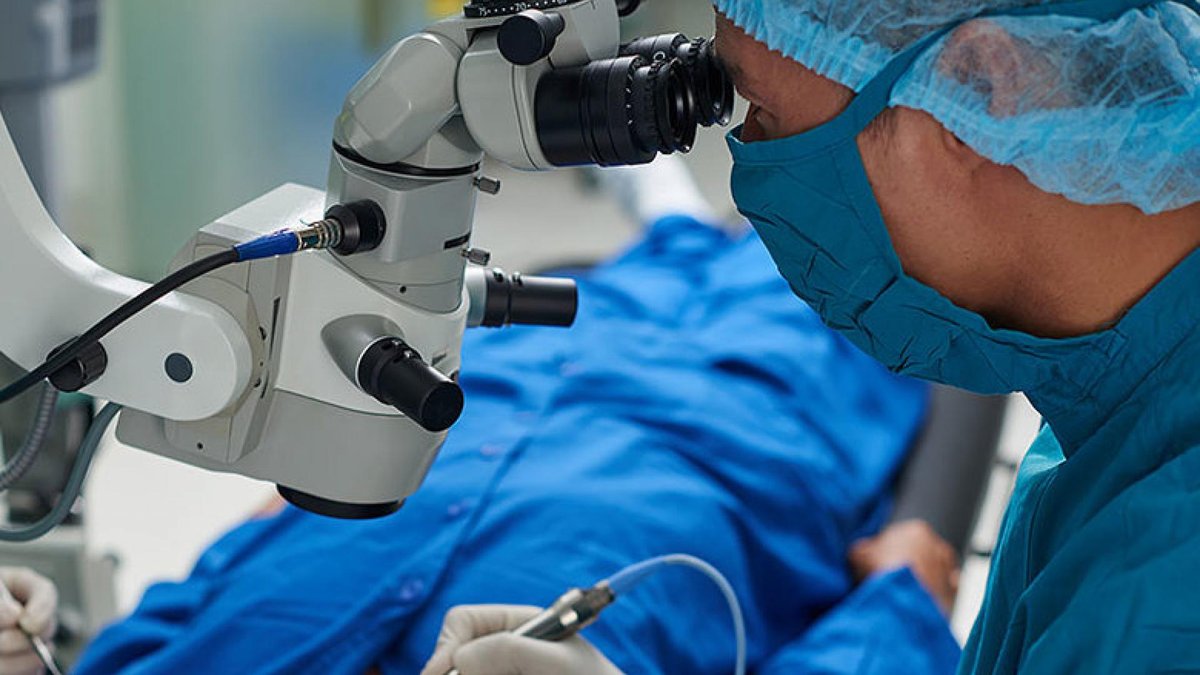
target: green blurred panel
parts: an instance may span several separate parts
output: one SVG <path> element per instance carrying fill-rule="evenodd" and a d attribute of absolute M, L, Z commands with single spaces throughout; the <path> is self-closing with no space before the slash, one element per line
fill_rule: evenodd
<path fill-rule="evenodd" d="M 198 227 L 288 180 L 323 187 L 333 125 L 346 93 L 394 39 L 424 24 L 426 9 L 420 3 L 398 0 L 381 7 L 371 0 L 119 0 L 108 4 L 115 11 L 122 132 L 127 144 L 127 195 L 131 273 L 147 278 L 160 276 L 168 260 Z"/>

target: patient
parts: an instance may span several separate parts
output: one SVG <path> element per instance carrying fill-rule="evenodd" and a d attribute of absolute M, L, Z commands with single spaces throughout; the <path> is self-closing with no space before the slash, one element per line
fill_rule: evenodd
<path fill-rule="evenodd" d="M 656 217 L 640 244 L 582 278 L 580 319 L 571 331 L 527 328 L 468 334 L 462 379 L 469 406 L 421 490 L 393 517 L 369 522 L 338 522 L 291 509 L 246 523 L 205 551 L 187 580 L 150 587 L 134 613 L 106 630 L 88 650 L 76 673 L 417 673 L 431 652 L 447 608 L 476 603 L 547 604 L 569 587 L 591 584 L 630 563 L 663 553 L 690 553 L 710 561 L 731 579 L 747 612 L 750 666 L 757 673 L 952 673 L 959 653 L 939 609 L 952 598 L 955 566 L 948 547 L 920 525 L 904 524 L 870 540 L 887 520 L 890 485 L 922 420 L 926 392 L 921 386 L 892 376 L 822 326 L 817 316 L 794 299 L 754 234 L 731 235 L 689 216 Z M 620 601 L 586 634 L 626 673 L 730 674 L 734 660 L 733 631 L 720 594 L 700 575 L 681 569 L 659 575 Z"/>

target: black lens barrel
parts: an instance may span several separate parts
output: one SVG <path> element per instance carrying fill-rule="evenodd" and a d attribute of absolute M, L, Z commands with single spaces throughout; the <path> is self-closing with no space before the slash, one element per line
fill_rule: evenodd
<path fill-rule="evenodd" d="M 585 67 L 551 71 L 539 83 L 535 104 L 535 115 L 540 144 L 547 159 L 556 166 L 574 166 L 592 164 L 611 166 L 646 164 L 660 153 L 687 152 L 693 145 L 696 131 L 695 100 L 689 80 L 679 64 L 673 61 L 652 62 L 637 54 L 589 63 Z"/>
<path fill-rule="evenodd" d="M 647 152 L 669 154 L 676 152 L 688 153 L 694 147 L 698 125 L 695 96 L 682 64 L 677 60 L 672 59 L 652 62 L 635 70 L 633 92 L 633 130 L 637 146 Z"/>
<path fill-rule="evenodd" d="M 578 311 L 578 290 L 574 280 L 561 278 L 523 275 L 519 273 L 510 274 L 498 269 L 488 269 L 486 276 L 487 289 L 484 315 L 480 325 L 490 328 L 499 328 L 514 325 L 569 327 L 573 325 Z"/>
<path fill-rule="evenodd" d="M 425 362 L 417 352 L 399 338 L 387 338 L 373 343 L 362 356 L 358 365 L 357 380 L 364 391 L 386 405 L 393 406 L 427 431 L 437 433 L 448 430 L 460 417 L 464 407 L 464 395 L 459 385 Z"/>
<path fill-rule="evenodd" d="M 625 55 L 639 55 L 652 61 L 676 58 L 683 64 L 691 81 L 696 101 L 696 115 L 701 126 L 725 125 L 729 123 L 733 113 L 735 93 L 732 80 L 716 55 L 713 40 L 701 38 L 692 40 L 681 33 L 675 33 L 637 39 L 621 47 L 620 54 Z"/>
<path fill-rule="evenodd" d="M 691 40 L 679 33 L 639 39 L 622 47 L 620 57 L 593 62 L 583 67 L 555 70 L 546 74 L 539 83 L 535 103 L 535 123 L 544 156 L 554 166 L 604 165 L 618 166 L 650 163 L 659 153 L 689 152 L 693 148 L 699 126 L 729 123 L 732 113 L 734 96 L 732 82 L 714 54 L 711 40 Z"/>
<path fill-rule="evenodd" d="M 685 50 L 684 60 L 693 64 L 690 68 L 695 88 L 701 125 L 707 127 L 715 125 L 724 126 L 729 124 L 732 119 L 735 103 L 735 88 L 732 79 L 717 55 L 714 41 L 699 39 L 692 42 Z"/>

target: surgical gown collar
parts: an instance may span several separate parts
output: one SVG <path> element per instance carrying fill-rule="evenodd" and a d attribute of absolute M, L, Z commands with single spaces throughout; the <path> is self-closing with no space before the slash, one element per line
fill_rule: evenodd
<path fill-rule="evenodd" d="M 1138 388 L 1162 369 L 1197 367 L 1190 363 L 1173 363 L 1172 356 L 1187 342 L 1200 339 L 1200 291 L 1200 248 L 1184 259 L 1112 328 L 1102 333 L 1108 354 L 1107 362 L 1090 358 L 1090 366 L 1102 372 L 1059 371 L 1072 377 L 1070 381 L 1047 381 L 1041 386 L 1025 392 L 1030 401 L 1043 416 L 1069 457 L 1121 407 L 1153 405 Z"/>

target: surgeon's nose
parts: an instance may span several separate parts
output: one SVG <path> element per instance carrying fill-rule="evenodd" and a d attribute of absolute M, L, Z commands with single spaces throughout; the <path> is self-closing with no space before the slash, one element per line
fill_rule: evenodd
<path fill-rule="evenodd" d="M 761 109 L 756 104 L 751 104 L 745 118 L 739 138 L 743 143 L 750 143 L 762 141 L 768 138 L 759 120 L 759 116 Z"/>

